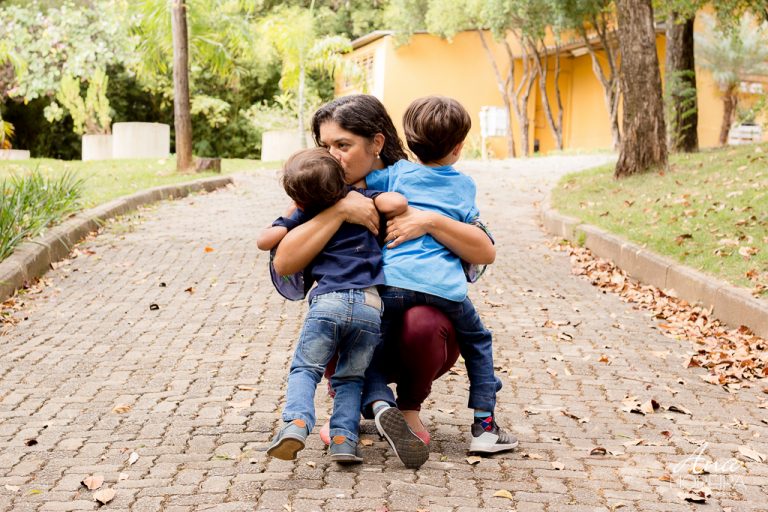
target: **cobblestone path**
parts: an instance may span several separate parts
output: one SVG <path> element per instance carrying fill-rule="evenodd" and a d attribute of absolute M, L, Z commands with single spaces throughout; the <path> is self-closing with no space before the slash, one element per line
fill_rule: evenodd
<path fill-rule="evenodd" d="M 667 339 L 656 330 L 654 318 L 572 276 L 567 256 L 550 250 L 536 220 L 536 204 L 564 171 L 595 164 L 602 156 L 542 158 L 489 165 L 470 161 L 463 166 L 478 182 L 480 207 L 498 242 L 498 260 L 470 294 L 494 335 L 496 363 L 504 381 L 497 417 L 521 439 L 518 451 L 468 463 L 470 413 L 466 408 L 467 382 L 460 369 L 437 382 L 423 414 L 433 435 L 430 459 L 419 471 L 406 470 L 365 423 L 365 464 L 345 469 L 330 462 L 316 434 L 295 463 L 267 459 L 264 451 L 279 421 L 287 369 L 305 305 L 282 300 L 268 282 L 265 256 L 254 248 L 257 231 L 281 211 L 284 199 L 272 171 L 237 177 L 237 187 L 158 205 L 109 224 L 103 233 L 81 245 L 75 258 L 51 271 L 41 292 L 25 295 L 21 322 L 0 336 L 0 510 L 27 511 L 95 510 L 99 507 L 81 481 L 90 474 L 102 475 L 115 496 L 102 510 L 166 511 L 457 511 L 587 511 L 768 510 L 768 465 L 744 454 L 768 454 L 768 413 L 764 382 L 731 394 L 700 379 L 704 369 L 683 369 L 684 355 L 696 349 L 690 342 Z M 626 395 L 644 403 L 653 398 L 662 406 L 656 413 L 642 415 L 621 411 Z M 703 505 L 684 501 L 684 488 L 708 486 L 712 494 Z M 321 391 L 316 399 L 320 420 L 328 418 L 330 401 Z M 674 405 L 691 414 L 665 410 Z"/>

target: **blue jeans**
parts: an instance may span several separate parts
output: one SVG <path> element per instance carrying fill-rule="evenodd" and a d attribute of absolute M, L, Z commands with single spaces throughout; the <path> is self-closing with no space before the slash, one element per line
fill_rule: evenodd
<path fill-rule="evenodd" d="M 496 403 L 496 392 L 502 388 L 502 381 L 494 374 L 492 338 L 491 332 L 485 328 L 471 301 L 467 298 L 462 302 L 450 301 L 440 297 L 420 292 L 387 286 L 380 288 L 384 311 L 382 322 L 382 330 L 386 344 L 392 342 L 388 337 L 391 325 L 399 321 L 406 310 L 416 305 L 430 305 L 442 311 L 451 321 L 455 329 L 457 342 L 461 354 L 464 359 L 470 384 L 468 406 L 473 409 L 494 412 Z M 374 401 L 381 400 L 395 405 L 394 395 L 387 384 L 387 373 L 384 368 L 385 350 L 383 346 L 376 350 L 374 360 L 366 373 L 366 379 L 363 400 L 364 412 L 367 417 L 371 415 L 370 406 Z"/>
<path fill-rule="evenodd" d="M 314 394 L 327 364 L 338 350 L 339 356 L 336 371 L 331 380 L 335 395 L 330 425 L 330 437 L 342 435 L 357 443 L 364 375 L 381 340 L 381 301 L 375 291 L 353 290 L 344 290 L 315 296 L 311 301 L 308 313 L 305 319 L 291 366 L 288 381 L 286 404 L 281 417 L 286 423 L 295 419 L 305 420 L 309 432 L 315 426 Z"/>

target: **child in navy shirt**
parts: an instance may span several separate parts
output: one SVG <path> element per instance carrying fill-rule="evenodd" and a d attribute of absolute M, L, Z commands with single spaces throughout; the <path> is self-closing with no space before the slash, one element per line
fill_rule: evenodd
<path fill-rule="evenodd" d="M 306 270 L 305 276 L 318 284 L 309 294 L 309 307 L 291 365 L 285 404 L 282 414 L 284 425 L 277 433 L 267 451 L 269 455 L 285 460 L 294 460 L 298 451 L 304 448 L 306 439 L 315 424 L 314 394 L 326 366 L 338 350 L 339 358 L 331 384 L 335 392 L 333 411 L 330 421 L 331 459 L 339 463 L 358 463 L 363 461 L 357 445 L 362 392 L 365 374 L 376 348 L 381 342 L 380 326 L 382 305 L 376 286 L 384 283 L 381 252 L 378 242 L 372 233 L 360 225 L 344 223 Z M 401 214 L 407 207 L 406 197 L 394 192 L 383 193 L 353 188 L 345 184 L 343 168 L 324 148 L 314 148 L 297 152 L 287 160 L 283 170 L 282 183 L 286 192 L 298 207 L 290 216 L 279 218 L 261 234 L 257 243 L 260 249 L 270 250 L 281 240 L 287 231 L 310 219 L 345 196 L 352 189 L 373 199 L 378 210 L 387 217 Z"/>

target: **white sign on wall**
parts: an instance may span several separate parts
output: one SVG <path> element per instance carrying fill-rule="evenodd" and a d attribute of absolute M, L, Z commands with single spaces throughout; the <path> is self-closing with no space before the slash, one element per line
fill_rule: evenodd
<path fill-rule="evenodd" d="M 507 136 L 509 132 L 509 116 L 506 107 L 486 106 L 482 106 L 479 113 L 481 136 L 484 138 L 498 136 Z"/>

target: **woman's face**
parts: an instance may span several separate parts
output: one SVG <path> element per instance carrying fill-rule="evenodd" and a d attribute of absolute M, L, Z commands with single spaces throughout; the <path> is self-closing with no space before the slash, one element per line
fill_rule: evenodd
<path fill-rule="evenodd" d="M 382 134 L 377 134 L 372 141 L 344 129 L 337 123 L 333 121 L 328 121 L 320 125 L 320 138 L 321 146 L 327 148 L 332 156 L 338 160 L 345 172 L 345 181 L 349 184 L 356 183 L 365 177 L 371 171 L 383 165 L 377 155 L 383 145 L 384 138 Z"/>

